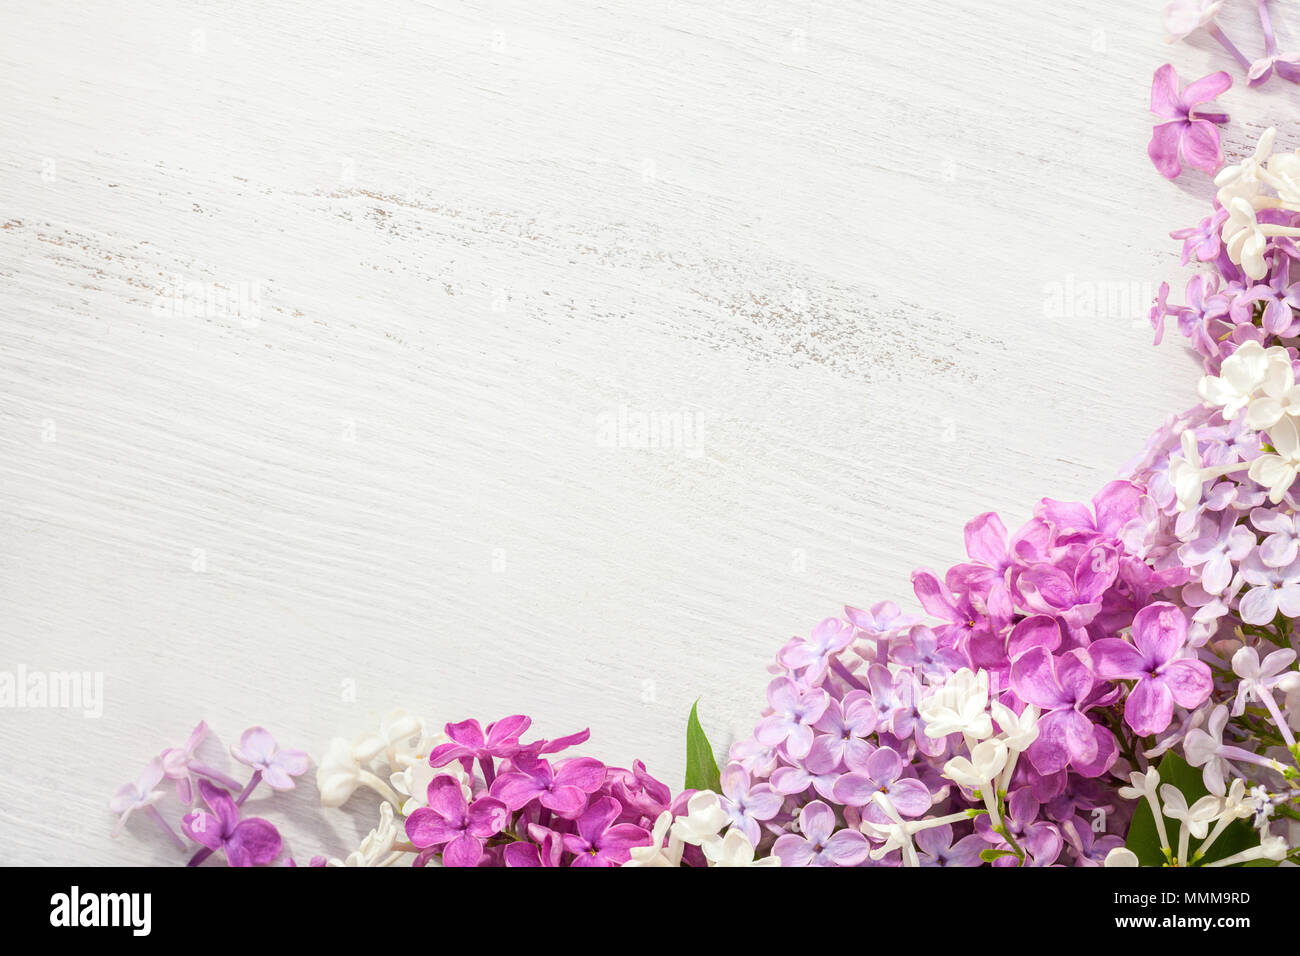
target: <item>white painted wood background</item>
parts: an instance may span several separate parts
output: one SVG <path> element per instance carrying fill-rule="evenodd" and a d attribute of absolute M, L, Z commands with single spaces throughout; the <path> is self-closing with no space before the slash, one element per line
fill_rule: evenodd
<path fill-rule="evenodd" d="M 1153 351 L 1144 315 L 1156 282 L 1180 274 L 1168 230 L 1200 219 L 1206 180 L 1161 181 L 1146 159 L 1150 73 L 1168 58 L 1188 77 L 1231 65 L 1214 48 L 1163 45 L 1156 2 L 679 2 L 675 0 L 321 3 L 7 0 L 0 8 L 0 669 L 103 672 L 106 700 L 99 720 L 66 710 L 0 710 L 0 863 L 171 863 L 175 853 L 144 824 L 111 841 L 107 796 L 203 716 L 227 744 L 254 722 L 319 757 L 331 735 L 357 733 L 393 705 L 445 720 L 529 712 L 544 736 L 592 727 L 591 753 L 620 764 L 639 756 L 668 783 L 681 785 L 684 718 L 695 697 L 719 750 L 753 725 L 776 647 L 844 604 L 910 598 L 909 570 L 959 559 L 963 522 L 989 508 L 1018 523 L 1040 497 L 1088 498 L 1167 414 L 1194 402 L 1194 365 L 1175 344 Z M 297 855 L 343 852 L 370 815 L 313 811 L 313 782 L 290 797 L 251 804 L 283 826 Z M 611 447 L 603 425 L 623 413 L 700 425 L 676 448 Z M 1239 120 L 1293 108 L 1294 87 L 1251 93 L 1240 83 L 1220 101 Z M 1054 289 L 1122 292 L 1101 315 L 1051 315 Z M 222 300 L 169 310 L 184 289 L 243 292 L 248 309 L 233 315 Z M 1287 2 L 1274 11 L 1284 38 L 1300 18 Z M 1249 135 L 1236 125 L 1226 141 L 1238 155 Z"/>

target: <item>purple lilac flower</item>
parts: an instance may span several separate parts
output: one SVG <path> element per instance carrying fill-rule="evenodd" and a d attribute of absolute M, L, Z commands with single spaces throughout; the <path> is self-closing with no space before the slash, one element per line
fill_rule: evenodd
<path fill-rule="evenodd" d="M 1231 87 L 1233 81 L 1227 73 L 1220 71 L 1194 81 L 1180 91 L 1179 79 L 1173 65 L 1165 64 L 1156 71 L 1151 91 L 1151 111 L 1169 121 L 1155 126 L 1147 154 L 1161 175 L 1168 179 L 1176 179 L 1182 173 L 1182 161 L 1211 175 L 1224 163 L 1216 124 L 1226 122 L 1226 114 L 1208 113 L 1197 108 L 1202 104 L 1211 102 Z"/>
<path fill-rule="evenodd" d="M 1041 774 L 1056 773 L 1070 766 L 1088 778 L 1099 776 L 1114 763 L 1117 755 L 1116 743 L 1111 731 L 1087 718 L 1086 712 L 1104 698 L 1106 688 L 1098 687 L 1091 671 L 1087 652 L 1081 649 L 1071 650 L 1055 658 L 1045 646 L 1027 648 L 1011 666 L 1011 688 L 1022 701 L 1040 708 L 1038 735 L 1025 754 Z"/>
<path fill-rule="evenodd" d="M 280 835 L 274 826 L 266 820 L 257 817 L 240 819 L 240 810 L 229 793 L 200 778 L 198 785 L 199 794 L 212 813 L 201 810 L 193 811 L 182 817 L 181 827 L 185 835 L 210 851 L 221 851 L 231 867 L 245 867 L 270 863 L 279 855 L 282 843 Z"/>
<path fill-rule="evenodd" d="M 781 655 L 781 662 L 795 671 L 807 669 L 804 679 L 813 679 L 822 675 L 835 657 L 850 645 L 854 637 L 854 627 L 836 618 L 827 618 L 815 627 L 809 640 L 794 642 L 786 646 Z"/>
<path fill-rule="evenodd" d="M 812 727 L 822 716 L 826 709 L 828 701 L 826 693 L 818 688 L 802 688 L 791 679 L 782 677 L 772 681 L 768 688 L 768 701 L 774 713 L 760 721 L 755 736 L 762 743 L 772 746 L 783 744 L 792 757 L 799 758 L 806 756 L 811 748 L 813 739 Z"/>
<path fill-rule="evenodd" d="M 782 795 L 774 791 L 769 783 L 754 784 L 742 766 L 736 763 L 729 763 L 722 771 L 720 784 L 722 791 L 721 804 L 733 826 L 742 831 L 753 846 L 760 844 L 760 823 L 772 819 L 781 809 L 784 801 Z"/>
<path fill-rule="evenodd" d="M 280 791 L 293 789 L 295 785 L 292 778 L 305 773 L 309 765 L 309 757 L 305 751 L 279 748 L 273 736 L 262 727 L 253 727 L 243 733 L 238 744 L 231 747 L 231 754 L 238 761 L 253 768 L 272 789 Z"/>
<path fill-rule="evenodd" d="M 560 761 L 557 769 L 544 759 L 528 756 L 516 758 L 511 764 L 512 769 L 497 776 L 490 787 L 491 795 L 500 800 L 512 811 L 517 811 L 535 799 L 544 807 L 563 817 L 572 818 L 587 808 L 588 795 L 597 791 L 605 781 L 607 770 L 603 763 L 593 758 L 576 758 Z"/>
<path fill-rule="evenodd" d="M 845 695 L 842 700 L 830 699 L 826 710 L 813 728 L 827 741 L 826 748 L 835 761 L 844 761 L 847 752 L 853 752 L 858 759 L 865 760 L 874 746 L 866 739 L 876 730 L 877 712 L 870 694 L 861 690 L 854 690 Z"/>
<path fill-rule="evenodd" d="M 617 801 L 610 797 L 604 797 L 591 805 L 577 821 L 577 833 L 567 833 L 563 836 L 564 848 L 575 856 L 571 866 L 582 867 L 592 866 L 603 867 L 620 865 L 630 858 L 630 848 L 648 844 L 652 836 L 645 828 L 631 824 L 618 824 L 613 822 L 618 818 L 621 809 Z"/>
<path fill-rule="evenodd" d="M 518 752 L 520 745 L 519 738 L 531 724 L 531 719 L 522 715 L 514 715 L 489 724 L 485 733 L 477 720 L 471 719 L 457 723 L 448 723 L 443 730 L 450 741 L 434 748 L 430 755 L 430 766 L 440 767 L 454 759 L 469 761 L 508 757 Z"/>
<path fill-rule="evenodd" d="M 444 866 L 471 867 L 478 865 L 483 856 L 484 842 L 501 831 L 509 818 L 509 809 L 501 800 L 488 796 L 477 797 L 472 804 L 467 803 L 458 781 L 451 777 L 439 776 L 428 785 L 427 806 L 418 808 L 406 819 L 405 828 L 410 843 L 422 850 L 421 862 L 436 852 L 441 852 Z"/>
<path fill-rule="evenodd" d="M 1215 201 L 1214 212 L 1200 222 L 1197 226 L 1175 230 L 1170 233 L 1171 238 L 1183 240 L 1181 264 L 1186 266 L 1194 254 L 1199 262 L 1209 262 L 1216 259 L 1221 249 L 1221 231 L 1223 223 L 1228 220 L 1228 213 Z"/>
<path fill-rule="evenodd" d="M 1201 586 L 1212 595 L 1222 593 L 1232 580 L 1235 562 L 1241 562 L 1255 547 L 1256 539 L 1249 529 L 1236 523 L 1237 515 L 1229 510 L 1217 518 L 1207 518 L 1202 521 L 1199 535 L 1179 549 L 1178 556 L 1187 568 L 1201 568 Z"/>
<path fill-rule="evenodd" d="M 891 747 L 882 747 L 874 751 L 862 764 L 855 761 L 845 762 L 851 771 L 843 775 L 835 785 L 833 791 L 836 801 L 848 806 L 865 808 L 862 816 L 876 823 L 889 824 L 890 818 L 877 802 L 878 794 L 887 800 L 902 817 L 917 817 L 926 813 L 932 805 L 932 795 L 928 788 L 918 780 L 903 776 L 904 764 L 901 755 Z"/>
<path fill-rule="evenodd" d="M 837 823 L 835 813 L 830 807 L 820 801 L 814 801 L 804 806 L 799 813 L 799 833 L 786 833 L 779 837 L 774 844 L 773 853 L 781 859 L 782 866 L 855 866 L 865 861 L 870 851 L 870 847 L 865 837 L 857 830 L 841 829 L 836 832 Z"/>
<path fill-rule="evenodd" d="M 1186 708 L 1198 707 L 1208 697 L 1213 687 L 1209 667 L 1201 661 L 1179 656 L 1187 643 L 1187 619 L 1180 609 L 1166 601 L 1147 606 L 1135 616 L 1132 629 L 1133 645 L 1113 637 L 1093 642 L 1088 650 L 1098 676 L 1106 680 L 1133 679 L 1137 680 L 1125 703 L 1125 722 L 1138 734 L 1144 736 L 1161 732 L 1169 725 L 1175 703 Z"/>
<path fill-rule="evenodd" d="M 1245 583 L 1252 587 L 1240 599 L 1238 613 L 1245 623 L 1257 626 L 1269 625 L 1280 611 L 1289 618 L 1300 617 L 1300 559 L 1282 567 L 1272 567 L 1265 563 L 1261 553 L 1257 551 L 1251 553 L 1241 565 L 1240 572 Z"/>
<path fill-rule="evenodd" d="M 969 834 L 953 843 L 953 829 L 948 823 L 937 827 L 931 827 L 915 834 L 914 838 L 921 867 L 966 867 L 979 866 L 979 853 L 987 847 L 987 843 L 977 834 Z"/>
<path fill-rule="evenodd" d="M 1243 296 L 1244 303 L 1265 302 L 1261 325 L 1266 333 L 1280 337 L 1293 337 L 1300 328 L 1300 322 L 1296 318 L 1296 309 L 1300 309 L 1300 282 L 1292 283 L 1290 279 L 1290 258 L 1278 254 L 1266 282 L 1262 282 L 1249 288 Z"/>

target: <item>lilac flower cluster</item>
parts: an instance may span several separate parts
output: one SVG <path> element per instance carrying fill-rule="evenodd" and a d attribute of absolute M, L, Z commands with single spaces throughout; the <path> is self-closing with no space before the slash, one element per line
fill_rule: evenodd
<path fill-rule="evenodd" d="M 1151 314 L 1158 338 L 1171 315 L 1204 361 L 1200 406 L 1165 423 L 1138 458 L 1087 504 L 1042 500 L 1028 523 L 1010 535 L 994 513 L 976 517 L 965 529 L 968 560 L 940 575 L 923 568 L 911 580 L 928 622 L 910 619 L 889 601 L 825 621 L 778 653 L 765 712 L 751 739 L 732 747 L 730 772 L 781 797 L 750 820 L 784 865 L 938 865 L 986 861 L 996 865 L 1122 865 L 1138 859 L 1124 844 L 1138 799 L 1150 802 L 1166 863 L 1198 865 L 1235 820 L 1253 819 L 1259 842 L 1228 861 L 1293 859 L 1300 844 L 1300 689 L 1295 622 L 1300 616 L 1300 367 L 1293 339 L 1300 331 L 1300 280 L 1291 281 L 1291 262 L 1300 256 L 1300 152 L 1273 155 L 1274 130 L 1267 131 L 1252 157 L 1227 168 L 1199 146 L 1218 188 L 1212 212 L 1196 227 L 1179 231 L 1185 264 L 1194 258 L 1214 269 L 1187 282 L 1186 305 L 1171 304 L 1164 284 Z M 1168 753 L 1201 770 L 1206 796 L 1195 801 L 1161 778 L 1154 764 Z M 1168 845 L 1165 820 L 1184 820 L 1178 847 Z M 1170 68 L 1156 83 L 1174 97 L 1178 86 Z"/>
<path fill-rule="evenodd" d="M 164 750 L 148 764 L 136 780 L 120 787 L 110 802 L 110 809 L 120 818 L 114 833 L 118 834 L 136 812 L 146 815 L 164 831 L 181 851 L 193 850 L 188 865 L 196 866 L 215 855 L 231 866 L 240 867 L 277 863 L 295 865 L 290 857 L 281 857 L 282 839 L 276 827 L 263 818 L 243 815 L 244 804 L 262 782 L 275 792 L 294 789 L 294 778 L 306 772 L 310 760 L 304 751 L 280 748 L 270 733 L 259 726 L 246 730 L 229 752 L 234 759 L 252 770 L 244 784 L 200 761 L 197 753 L 209 730 L 205 722 L 199 722 L 184 745 Z M 185 811 L 174 828 L 159 808 L 169 794 L 165 783 L 171 783 L 176 802 Z"/>
<path fill-rule="evenodd" d="M 509 716 L 483 726 L 475 719 L 446 724 L 442 733 L 427 733 L 426 722 L 399 710 L 384 716 L 377 731 L 335 740 L 316 771 L 323 806 L 341 806 L 363 787 L 381 796 L 378 824 L 346 858 L 328 861 L 337 866 L 439 865 L 456 867 L 723 866 L 771 865 L 755 858 L 747 814 L 763 813 L 764 787 L 748 792 L 743 781 L 729 776 L 721 785 L 727 795 L 690 789 L 675 794 L 635 760 L 630 769 L 609 766 L 590 756 L 558 756 L 589 739 L 588 730 L 552 740 L 522 740 L 532 721 L 524 715 Z"/>
<path fill-rule="evenodd" d="M 405 829 L 409 841 L 419 852 L 414 865 L 423 865 L 436 856 L 446 866 L 618 866 L 631 859 L 631 848 L 650 845 L 653 822 L 673 804 L 669 788 L 649 775 L 640 760 L 629 770 L 609 767 L 592 757 L 552 757 L 588 739 L 588 730 L 555 740 L 521 741 L 532 720 L 519 714 L 482 726 L 475 719 L 445 725 L 446 742 L 433 748 L 428 760 L 434 769 L 458 762 L 469 782 L 467 795 L 460 779 L 438 775 L 427 785 L 427 802 L 406 818 Z"/>

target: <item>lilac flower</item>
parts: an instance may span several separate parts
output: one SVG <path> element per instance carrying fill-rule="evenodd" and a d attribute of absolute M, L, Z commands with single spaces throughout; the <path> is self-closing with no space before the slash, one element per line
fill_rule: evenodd
<path fill-rule="evenodd" d="M 937 827 L 931 827 L 916 833 L 914 837 L 921 867 L 970 867 L 980 865 L 979 854 L 988 844 L 977 834 L 971 834 L 960 839 L 953 845 L 953 831 L 951 825 L 945 824 Z"/>
<path fill-rule="evenodd" d="M 1106 680 L 1137 679 L 1125 705 L 1125 722 L 1138 734 L 1144 736 L 1163 731 L 1171 721 L 1174 703 L 1189 708 L 1199 707 L 1213 689 L 1209 668 L 1203 662 L 1178 656 L 1186 645 L 1187 619 L 1179 608 L 1167 602 L 1159 602 L 1142 609 L 1134 618 L 1132 630 L 1134 645 L 1112 637 L 1093 642 L 1087 650 L 1098 676 Z"/>
<path fill-rule="evenodd" d="M 1270 624 L 1280 610 L 1288 617 L 1294 618 L 1300 615 L 1300 559 L 1282 567 L 1271 567 L 1265 563 L 1259 551 L 1250 554 L 1242 564 L 1240 571 L 1245 582 L 1252 586 L 1239 601 L 1238 613 L 1245 623 L 1258 626 Z"/>
<path fill-rule="evenodd" d="M 781 866 L 856 866 L 866 860 L 871 848 L 863 834 L 855 830 L 842 829 L 835 833 L 837 823 L 834 811 L 822 801 L 814 801 L 801 808 L 799 815 L 799 833 L 786 833 L 776 839 L 772 853 L 781 859 Z"/>
<path fill-rule="evenodd" d="M 827 618 L 814 628 L 810 640 L 791 643 L 782 651 L 781 662 L 794 671 L 808 669 L 804 676 L 806 680 L 814 680 L 822 675 L 835 657 L 852 643 L 854 636 L 854 627 L 835 618 Z"/>
<path fill-rule="evenodd" d="M 1203 782 L 1210 793 L 1222 796 L 1227 791 L 1224 771 L 1229 765 L 1221 755 L 1223 748 L 1223 734 L 1229 718 L 1228 706 L 1220 704 L 1212 710 L 1204 728 L 1196 727 L 1189 730 L 1184 740 L 1184 755 L 1189 765 L 1195 767 L 1203 767 Z"/>
<path fill-rule="evenodd" d="M 1290 647 L 1273 651 L 1261 661 L 1256 647 L 1245 646 L 1236 651 L 1231 661 L 1234 672 L 1239 679 L 1236 695 L 1231 712 L 1234 717 L 1243 714 L 1247 701 L 1258 700 L 1266 703 L 1265 698 L 1272 699 L 1272 691 L 1277 685 L 1294 686 L 1300 681 L 1300 673 L 1290 669 L 1297 657 L 1297 652 Z M 1285 720 L 1278 720 L 1279 729 L 1284 735 L 1289 732 Z"/>
<path fill-rule="evenodd" d="M 605 786 L 609 792 L 624 807 L 624 815 L 655 820 L 669 807 L 673 800 L 672 792 L 667 786 L 649 774 L 643 762 L 635 759 L 631 771 L 620 768 L 606 768 Z"/>
<path fill-rule="evenodd" d="M 1259 546 L 1258 553 L 1263 564 L 1269 567 L 1280 568 L 1292 564 L 1300 555 L 1300 528 L 1297 524 L 1296 515 L 1263 508 L 1255 508 L 1250 513 L 1251 524 L 1259 531 L 1268 535 Z"/>
<path fill-rule="evenodd" d="M 471 719 L 457 723 L 448 723 L 443 729 L 450 741 L 433 749 L 429 758 L 431 766 L 440 767 L 454 759 L 465 761 L 512 757 L 520 748 L 519 736 L 526 731 L 531 724 L 531 719 L 522 715 L 513 715 L 489 724 L 485 733 L 477 720 Z"/>
<path fill-rule="evenodd" d="M 1254 285 L 1247 290 L 1243 297 L 1243 303 L 1266 302 L 1262 317 L 1262 327 L 1266 333 L 1280 337 L 1293 337 L 1300 328 L 1300 323 L 1296 318 L 1295 310 L 1300 308 L 1300 282 L 1292 283 L 1290 279 L 1290 258 L 1277 254 L 1267 282 Z"/>
<path fill-rule="evenodd" d="M 903 760 L 897 751 L 889 747 L 881 747 L 871 754 L 864 763 L 848 763 L 851 772 L 844 774 L 835 785 L 833 792 L 837 801 L 848 806 L 867 808 L 862 815 L 873 822 L 887 824 L 891 820 L 878 804 L 878 794 L 889 802 L 901 816 L 916 817 L 923 815 L 932 805 L 932 795 L 928 788 L 918 780 L 902 776 Z"/>
<path fill-rule="evenodd" d="M 1214 260 L 1219 254 L 1222 247 L 1220 233 L 1223 223 L 1228 219 L 1228 214 L 1216 201 L 1213 213 L 1201 221 L 1197 226 L 1175 230 L 1170 233 L 1171 238 L 1184 240 L 1180 264 L 1187 265 L 1193 254 L 1199 262 L 1207 262 Z"/>
<path fill-rule="evenodd" d="M 1212 101 L 1232 86 L 1232 79 L 1227 73 L 1220 71 L 1194 81 L 1180 92 L 1178 75 L 1172 65 L 1166 63 L 1155 72 L 1151 93 L 1151 111 L 1169 121 L 1155 126 L 1147 154 L 1161 175 L 1172 180 L 1182 173 L 1182 159 L 1192 166 L 1211 175 L 1224 163 L 1216 124 L 1226 122 L 1226 114 L 1198 111 L 1199 105 Z"/>
<path fill-rule="evenodd" d="M 110 802 L 112 812 L 119 815 L 119 819 L 113 831 L 114 836 L 119 834 L 133 811 L 151 809 L 166 793 L 157 787 L 164 776 L 161 758 L 156 758 L 148 764 L 135 781 L 125 784 L 116 791 Z"/>
<path fill-rule="evenodd" d="M 858 629 L 870 635 L 879 637 L 912 625 L 917 620 L 912 616 L 903 614 L 897 604 L 891 601 L 883 601 L 872 605 L 869 610 L 863 610 L 848 606 L 844 608 L 846 618 Z"/>
<path fill-rule="evenodd" d="M 482 860 L 484 841 L 502 831 L 509 818 L 509 810 L 504 802 L 489 796 L 481 796 L 468 805 L 457 779 L 440 775 L 429 784 L 427 806 L 416 809 L 406 820 L 405 829 L 411 843 L 422 850 L 421 860 L 425 860 L 435 852 L 441 852 L 443 865 L 455 867 L 474 867 Z"/>
<path fill-rule="evenodd" d="M 630 848 L 648 844 L 652 836 L 645 828 L 631 824 L 614 824 L 621 810 L 617 801 L 610 797 L 602 797 L 591 805 L 577 820 L 577 833 L 566 833 L 563 837 L 565 849 L 576 856 L 570 866 L 581 867 L 604 867 L 620 865 L 630 859 Z"/>
<path fill-rule="evenodd" d="M 873 664 L 868 671 L 871 700 L 877 715 L 877 728 L 885 730 L 902 740 L 913 734 L 917 716 L 915 701 L 917 688 L 912 675 L 902 671 L 894 675 L 885 665 Z"/>
<path fill-rule="evenodd" d="M 722 807 L 726 812 L 732 826 L 742 832 L 753 846 L 758 846 L 761 836 L 759 823 L 774 818 L 782 808 L 783 796 L 772 789 L 771 785 L 766 783 L 753 784 L 748 773 L 738 763 L 729 763 L 721 772 Z"/>
<path fill-rule="evenodd" d="M 174 780 L 177 798 L 184 804 L 192 804 L 194 797 L 193 780 L 195 775 L 207 777 L 229 789 L 236 790 L 240 787 L 238 782 L 223 774 L 197 763 L 196 756 L 198 747 L 207 734 L 207 723 L 201 720 L 182 747 L 164 749 L 160 756 L 164 774 L 168 778 Z"/>
<path fill-rule="evenodd" d="M 768 689 L 768 701 L 774 712 L 759 723 L 755 735 L 760 742 L 770 746 L 783 744 L 792 757 L 799 758 L 807 756 L 813 741 L 812 727 L 822 716 L 826 709 L 828 701 L 826 693 L 819 688 L 802 688 L 789 678 L 779 677 L 770 683 Z"/>
<path fill-rule="evenodd" d="M 829 699 L 826 711 L 813 727 L 824 736 L 828 752 L 836 762 L 843 760 L 847 751 L 852 751 L 864 761 L 874 747 L 866 739 L 876 728 L 877 712 L 869 694 L 860 690 L 854 690 L 845 695 L 842 700 Z"/>
<path fill-rule="evenodd" d="M 239 808 L 229 793 L 202 779 L 198 783 L 198 792 L 212 813 L 201 810 L 191 812 L 182 817 L 181 828 L 186 835 L 210 851 L 221 850 L 231 867 L 244 867 L 267 864 L 277 857 L 282 845 L 280 835 L 274 826 L 266 820 L 254 817 L 241 820 Z"/>
<path fill-rule="evenodd" d="M 262 778 L 272 789 L 280 791 L 293 789 L 295 785 L 292 778 L 305 773 L 309 765 L 309 757 L 305 751 L 292 749 L 280 749 L 272 735 L 262 727 L 253 727 L 243 733 L 238 744 L 230 746 L 231 754 L 235 759 L 259 772 Z"/>
<path fill-rule="evenodd" d="M 1116 759 L 1116 745 L 1111 731 L 1092 722 L 1084 713 L 1100 699 L 1089 665 L 1087 652 L 1080 650 L 1069 651 L 1056 658 L 1043 646 L 1030 648 L 1017 657 L 1011 666 L 1011 689 L 1022 701 L 1040 708 L 1037 737 L 1025 753 L 1038 773 L 1054 774 L 1070 766 L 1087 777 L 1096 777 Z"/>
<path fill-rule="evenodd" d="M 587 808 L 588 795 L 598 791 L 606 779 L 607 767 L 595 758 L 577 758 L 561 761 L 557 770 L 545 759 L 521 756 L 514 759 L 511 764 L 512 769 L 497 776 L 490 787 L 491 795 L 500 800 L 513 812 L 536 800 L 544 807 L 566 818 L 574 818 Z"/>
<path fill-rule="evenodd" d="M 843 764 L 836 751 L 834 739 L 828 733 L 816 737 L 808 755 L 791 765 L 780 766 L 771 773 L 770 778 L 772 789 L 779 794 L 786 795 L 802 794 L 811 786 L 826 800 L 835 800 L 833 788 L 843 774 Z M 864 751 L 861 759 L 865 760 L 875 747 L 868 744 L 868 749 Z"/>
<path fill-rule="evenodd" d="M 1223 5 L 1224 0 L 1172 0 L 1164 8 L 1164 23 L 1169 42 L 1185 38 L 1192 33 L 1212 23 Z"/>
<path fill-rule="evenodd" d="M 1217 519 L 1205 519 L 1200 529 L 1200 535 L 1187 544 L 1181 546 L 1178 552 L 1179 559 L 1189 568 L 1201 568 L 1201 585 L 1209 594 L 1219 594 L 1228 587 L 1233 575 L 1234 563 L 1243 560 L 1254 548 L 1257 540 L 1247 527 L 1236 524 L 1237 515 L 1229 510 Z"/>
<path fill-rule="evenodd" d="M 563 836 L 549 829 L 534 824 L 529 826 L 529 834 L 535 842 L 517 841 L 506 846 L 503 852 L 504 865 L 508 867 L 562 867 L 564 847 Z"/>
<path fill-rule="evenodd" d="M 931 628 L 923 625 L 915 625 L 908 631 L 908 642 L 891 648 L 890 657 L 892 661 L 904 665 L 930 682 L 940 681 L 967 665 L 963 655 L 953 648 L 941 646 L 935 633 Z"/>

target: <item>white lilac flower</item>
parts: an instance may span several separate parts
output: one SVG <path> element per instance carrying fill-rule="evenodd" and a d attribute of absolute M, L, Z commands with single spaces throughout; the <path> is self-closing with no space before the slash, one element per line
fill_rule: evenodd
<path fill-rule="evenodd" d="M 1268 432 L 1274 452 L 1267 452 L 1254 459 L 1249 466 L 1249 477 L 1267 489 L 1269 501 L 1276 505 L 1286 496 L 1300 471 L 1300 433 L 1297 429 L 1296 419 L 1286 416 L 1279 420 Z"/>
<path fill-rule="evenodd" d="M 1261 838 L 1261 842 L 1258 846 L 1238 853 L 1220 860 L 1210 862 L 1204 865 L 1211 867 L 1218 867 L 1231 866 L 1260 859 L 1265 859 L 1273 861 L 1281 861 L 1286 857 L 1288 849 L 1287 842 L 1284 838 L 1264 834 Z"/>
<path fill-rule="evenodd" d="M 1270 652 L 1261 662 L 1258 651 L 1255 647 L 1244 646 L 1235 653 L 1232 659 L 1233 670 L 1240 679 L 1237 695 L 1232 712 L 1235 717 L 1241 714 L 1247 701 L 1260 699 L 1278 685 L 1291 686 L 1300 674 L 1289 669 L 1298 654 L 1294 649 L 1286 648 Z"/>
<path fill-rule="evenodd" d="M 1164 805 L 1164 816 L 1181 822 L 1177 859 L 1183 866 L 1189 863 L 1188 853 L 1190 838 L 1195 837 L 1199 840 L 1205 840 L 1210 824 L 1219 819 L 1223 810 L 1223 803 L 1220 797 L 1208 795 L 1199 799 L 1189 807 L 1181 790 L 1169 784 L 1162 784 L 1160 790 Z"/>
<path fill-rule="evenodd" d="M 1160 848 L 1165 851 L 1171 850 L 1159 797 L 1160 776 L 1158 770 L 1152 766 L 1146 773 L 1136 771 L 1130 772 L 1130 786 L 1119 788 L 1118 792 L 1121 797 L 1129 800 L 1146 799 L 1150 807 L 1160 841 Z"/>
<path fill-rule="evenodd" d="M 706 841 L 701 847 L 710 866 L 723 867 L 780 866 L 780 859 L 774 855 L 757 859 L 754 858 L 755 848 L 743 832 L 733 826 L 723 838 Z"/>
<path fill-rule="evenodd" d="M 1209 405 L 1222 408 L 1222 416 L 1225 421 L 1231 421 L 1256 398 L 1256 392 L 1263 385 L 1269 370 L 1271 358 L 1260 342 L 1247 341 L 1222 362 L 1219 376 L 1203 376 L 1198 385 L 1198 391 L 1202 399 Z M 1189 454 L 1186 436 L 1190 429 L 1185 429 L 1183 435 L 1184 460 L 1196 460 L 1199 464 L 1199 455 Z"/>
<path fill-rule="evenodd" d="M 720 830 L 730 822 L 727 812 L 723 807 L 719 795 L 711 791 L 704 790 L 696 793 L 687 801 L 687 814 L 676 818 L 671 827 L 672 835 L 684 843 L 695 845 L 699 845 L 712 838 L 716 838 Z"/>
<path fill-rule="evenodd" d="M 1227 705 L 1219 704 L 1211 712 L 1204 729 L 1197 727 L 1189 730 L 1183 744 L 1184 757 L 1192 767 L 1204 767 L 1203 780 L 1208 792 L 1222 796 L 1225 792 L 1225 778 L 1224 771 L 1228 764 L 1220 755 L 1223 745 L 1222 736 L 1229 716 Z"/>
<path fill-rule="evenodd" d="M 401 709 L 396 709 L 388 713 L 382 718 L 377 732 L 363 735 L 354 743 L 354 751 L 359 762 L 367 763 L 380 757 L 391 767 L 395 767 L 414 757 L 423 741 L 423 721 Z"/>
<path fill-rule="evenodd" d="M 1300 388 L 1296 385 L 1293 366 L 1290 357 L 1285 348 L 1277 345 L 1266 350 L 1269 360 L 1265 374 L 1257 389 L 1256 397 L 1249 402 L 1244 419 L 1246 427 L 1258 431 L 1267 430 L 1285 416 L 1295 417 L 1300 416 Z"/>
<path fill-rule="evenodd" d="M 1139 867 L 1139 861 L 1135 853 L 1122 845 L 1110 850 L 1104 861 L 1104 867 Z"/>
<path fill-rule="evenodd" d="M 680 866 L 684 850 L 684 843 L 670 832 L 674 817 L 670 810 L 664 810 L 657 818 L 652 831 L 652 843 L 647 846 L 635 846 L 629 848 L 630 859 L 622 865 L 630 867 L 675 867 Z"/>
<path fill-rule="evenodd" d="M 1024 752 L 1037 739 L 1039 732 L 1038 726 L 1039 708 L 1033 705 L 1027 705 L 1019 715 L 999 701 L 995 700 L 990 705 L 991 713 L 1001 732 L 1000 738 L 1012 753 Z"/>
<path fill-rule="evenodd" d="M 360 843 L 357 850 L 353 851 L 345 860 L 334 859 L 329 861 L 329 866 L 342 867 L 377 867 L 389 865 L 394 861 L 394 846 L 402 833 L 396 821 L 392 803 L 384 802 L 379 805 L 380 822 Z"/>
<path fill-rule="evenodd" d="M 942 685 L 922 701 L 918 709 L 925 725 L 924 731 L 927 736 L 937 738 L 960 732 L 969 739 L 980 740 L 992 735 L 992 723 L 988 712 L 989 692 L 988 674 L 982 670 L 977 674 L 966 668 L 962 668 L 949 677 Z"/>
<path fill-rule="evenodd" d="M 1234 199 L 1252 200 L 1263 192 L 1267 169 L 1277 132 L 1276 128 L 1270 127 L 1262 133 L 1251 156 L 1243 159 L 1241 163 L 1224 166 L 1215 176 L 1214 183 L 1218 190 L 1216 200 L 1225 210 Z"/>
<path fill-rule="evenodd" d="M 958 756 L 949 759 L 944 765 L 942 774 L 960 785 L 980 793 L 993 825 L 1000 825 L 1001 820 L 996 782 L 1011 758 L 1005 742 L 996 737 L 981 742 L 969 749 L 970 757 Z"/>
<path fill-rule="evenodd" d="M 159 787 L 164 775 L 161 758 L 156 758 L 149 763 L 136 780 L 119 788 L 110 801 L 110 808 L 112 812 L 119 815 L 119 819 L 113 830 L 113 835 L 118 836 L 130 815 L 137 810 L 148 810 L 165 796 L 165 791 Z"/>

